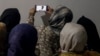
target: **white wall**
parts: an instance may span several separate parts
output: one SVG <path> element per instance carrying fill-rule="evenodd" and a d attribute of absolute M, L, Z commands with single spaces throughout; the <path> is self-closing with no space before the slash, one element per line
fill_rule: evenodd
<path fill-rule="evenodd" d="M 10 7 L 14 7 L 18 8 L 21 14 L 21 19 L 22 17 L 21 22 L 21 23 L 26 21 L 28 16 L 29 9 L 33 7 L 34 7 L 35 4 L 44 5 L 49 5 L 54 8 L 58 5 L 65 5 L 70 8 L 73 12 L 74 16 L 73 21 L 76 22 L 80 16 L 81 17 L 83 15 L 84 15 L 89 18 L 95 23 L 96 23 L 97 28 L 99 32 L 99 36 L 100 34 L 100 27 L 99 23 L 100 19 L 99 20 L 100 16 L 100 5 L 99 7 L 100 0 L 0 0 L 0 14 L 1 14 L 3 10 Z M 35 25 L 39 26 L 39 25 L 43 24 L 41 19 L 40 16 L 41 16 L 45 13 L 41 12 L 41 14 L 39 11 L 37 14 L 36 12 L 35 19 Z"/>

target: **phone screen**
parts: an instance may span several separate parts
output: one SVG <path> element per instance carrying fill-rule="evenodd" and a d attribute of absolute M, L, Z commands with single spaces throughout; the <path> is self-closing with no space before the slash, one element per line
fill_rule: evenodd
<path fill-rule="evenodd" d="M 36 7 L 36 11 L 46 11 L 47 10 L 47 6 L 45 5 L 37 5 Z"/>

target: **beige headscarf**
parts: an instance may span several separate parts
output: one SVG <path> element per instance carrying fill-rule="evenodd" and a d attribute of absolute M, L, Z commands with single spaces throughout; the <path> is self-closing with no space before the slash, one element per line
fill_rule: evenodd
<path fill-rule="evenodd" d="M 6 34 L 6 25 L 4 23 L 0 22 L 0 56 L 2 56 L 4 53 L 5 46 Z"/>
<path fill-rule="evenodd" d="M 87 34 L 84 28 L 80 25 L 73 23 L 66 23 L 60 34 L 60 41 L 61 51 L 64 52 L 83 52 L 84 50 L 84 48 L 86 44 L 87 40 Z"/>

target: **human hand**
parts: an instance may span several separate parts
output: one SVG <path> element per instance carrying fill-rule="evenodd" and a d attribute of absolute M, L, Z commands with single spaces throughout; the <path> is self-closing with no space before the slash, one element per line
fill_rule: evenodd
<path fill-rule="evenodd" d="M 34 16 L 36 12 L 36 9 L 35 8 L 31 8 L 29 12 L 29 16 Z"/>
<path fill-rule="evenodd" d="M 52 9 L 49 5 L 47 8 L 47 11 L 45 13 L 47 16 L 49 14 L 50 16 L 53 12 L 53 7 Z"/>

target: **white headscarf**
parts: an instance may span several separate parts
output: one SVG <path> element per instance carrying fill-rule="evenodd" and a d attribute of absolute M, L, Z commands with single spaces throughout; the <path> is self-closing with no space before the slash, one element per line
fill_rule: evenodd
<path fill-rule="evenodd" d="M 80 25 L 72 23 L 66 23 L 66 24 L 62 30 L 60 36 L 60 41 L 61 51 L 64 52 L 80 52 L 84 51 L 84 48 L 86 44 L 87 40 L 87 34 L 84 28 Z"/>

